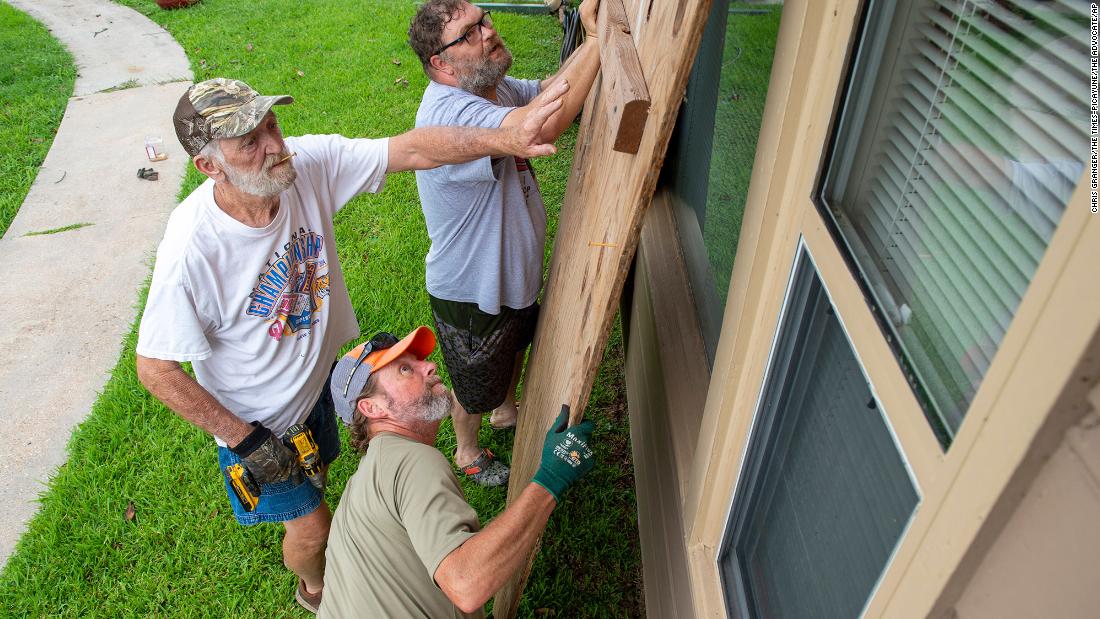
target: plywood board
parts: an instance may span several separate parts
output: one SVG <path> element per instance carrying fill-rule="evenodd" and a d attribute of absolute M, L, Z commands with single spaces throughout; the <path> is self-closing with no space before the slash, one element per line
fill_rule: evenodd
<path fill-rule="evenodd" d="M 561 214 L 542 310 L 529 365 L 513 456 L 509 503 L 527 486 L 537 467 L 544 435 L 564 403 L 571 407 L 573 423 L 581 420 L 604 349 L 626 277 L 638 242 L 643 217 L 651 199 L 710 6 L 710 0 L 627 0 L 624 7 L 652 104 L 636 155 L 614 151 L 615 132 L 609 121 L 607 87 L 616 77 L 601 74 L 589 95 L 581 123 L 572 170 Z M 530 566 L 530 557 L 526 567 L 503 587 L 494 601 L 494 615 L 499 618 L 514 617 Z"/>

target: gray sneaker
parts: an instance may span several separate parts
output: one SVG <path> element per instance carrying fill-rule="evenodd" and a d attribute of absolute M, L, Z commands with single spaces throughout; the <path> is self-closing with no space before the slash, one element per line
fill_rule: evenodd
<path fill-rule="evenodd" d="M 509 467 L 500 460 L 487 448 L 483 448 L 481 454 L 469 465 L 459 468 L 465 476 L 479 485 L 486 487 L 500 486 L 508 482 L 510 471 Z"/>

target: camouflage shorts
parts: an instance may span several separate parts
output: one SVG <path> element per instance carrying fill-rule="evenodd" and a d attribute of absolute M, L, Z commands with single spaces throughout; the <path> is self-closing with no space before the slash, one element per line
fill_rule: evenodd
<path fill-rule="evenodd" d="M 532 341 L 539 311 L 538 303 L 519 310 L 502 306 L 499 314 L 489 314 L 481 311 L 476 304 L 444 300 L 429 296 L 439 343 L 456 398 L 470 414 L 481 414 L 493 410 L 504 402 L 513 376 L 517 353 L 525 349 Z"/>

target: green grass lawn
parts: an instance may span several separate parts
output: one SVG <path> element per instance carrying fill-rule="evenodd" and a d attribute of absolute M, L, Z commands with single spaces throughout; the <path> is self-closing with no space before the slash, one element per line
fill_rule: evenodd
<path fill-rule="evenodd" d="M 165 409 L 137 381 L 133 363 L 134 337 L 131 333 L 119 363 L 92 412 L 70 440 L 69 457 L 42 497 L 41 508 L 0 577 L 0 616 L 124 617 L 307 616 L 293 601 L 294 578 L 281 564 L 279 525 L 244 528 L 235 524 L 225 497 L 212 440 Z M 197 80 L 222 75 L 244 79 L 262 92 L 294 94 L 296 103 L 278 110 L 285 134 L 338 133 L 353 136 L 389 136 L 411 128 L 426 79 L 404 38 L 415 5 L 404 0 L 255 3 L 247 0 L 206 0 L 187 10 L 162 12 L 149 0 L 123 0 L 167 28 L 188 52 Z M 552 517 L 520 609 L 521 616 L 598 617 L 641 615 L 641 572 L 623 376 L 621 335 L 615 328 L 587 412 L 596 422 L 600 465 L 570 493 Z M 432 322 L 422 279 L 428 245 L 412 173 L 391 176 L 382 194 L 355 199 L 336 217 L 337 245 L 363 333 L 386 329 L 399 334 Z M 493 15 L 516 58 L 513 76 L 541 77 L 555 71 L 561 28 L 548 16 Z M 570 167 L 575 128 L 559 141 L 559 155 L 534 162 L 554 228 Z M 506 490 L 465 485 L 467 496 L 485 523 L 504 507 Z M 333 508 L 357 462 L 345 442 L 343 455 L 335 462 L 328 499 Z M 512 433 L 490 432 L 486 423 L 482 443 L 510 459 Z M 438 445 L 447 454 L 453 450 L 454 433 L 445 421 Z M 198 185 L 200 177 L 193 169 L 186 178 L 183 195 Z M 135 518 L 125 517 L 132 504 Z"/>
<path fill-rule="evenodd" d="M 0 237 L 6 232 L 24 200 L 51 145 L 72 91 L 76 73 L 72 57 L 60 43 L 52 38 L 44 26 L 6 3 L 0 2 L 0 58 L 4 59 L 0 64 L 0 143 L 5 147 L 0 159 Z"/>

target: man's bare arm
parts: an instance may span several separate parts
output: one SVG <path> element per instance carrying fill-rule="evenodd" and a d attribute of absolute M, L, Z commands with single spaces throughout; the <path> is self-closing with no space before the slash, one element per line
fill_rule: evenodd
<path fill-rule="evenodd" d="M 540 485 L 531 482 L 517 500 L 483 529 L 445 557 L 436 570 L 434 578 L 439 587 L 458 608 L 467 613 L 480 609 L 525 562 L 539 537 L 545 529 L 548 519 L 556 504 L 554 497 Z"/>
<path fill-rule="evenodd" d="M 179 363 L 136 355 L 136 366 L 139 379 L 148 390 L 176 414 L 205 431 L 222 439 L 232 446 L 239 444 L 253 429 L 250 425 L 237 417 L 220 403 L 181 368 Z"/>
<path fill-rule="evenodd" d="M 551 88 L 525 117 L 522 122 L 495 129 L 467 127 L 430 127 L 418 128 L 397 136 L 390 138 L 387 173 L 416 169 L 429 169 L 443 165 L 463 163 L 487 156 L 499 156 L 512 155 L 527 158 L 550 155 L 557 151 L 552 141 L 544 141 L 542 136 L 546 134 L 544 125 L 562 107 L 563 97 L 569 90 L 568 80 L 563 80 Z"/>
<path fill-rule="evenodd" d="M 595 427 L 588 419 L 569 427 L 569 406 L 563 405 L 557 418 L 548 430 L 544 441 L 539 468 L 528 485 L 512 504 L 481 531 L 472 536 L 442 560 L 433 575 L 436 582 L 452 602 L 465 612 L 472 612 L 483 605 L 509 578 L 521 568 L 533 549 L 553 509 L 564 492 L 595 465 L 595 453 L 589 444 Z"/>
<path fill-rule="evenodd" d="M 543 128 L 542 141 L 554 142 L 571 124 L 579 112 L 600 69 L 600 42 L 596 32 L 596 18 L 600 0 L 585 0 L 579 9 L 583 26 L 586 32 L 585 42 L 569 57 L 556 74 L 540 82 L 541 95 L 527 105 L 512 111 L 504 120 L 501 127 L 506 127 L 514 123 L 521 123 L 543 96 L 560 80 L 565 79 L 572 86 L 564 98 L 561 109 L 550 118 Z"/>

